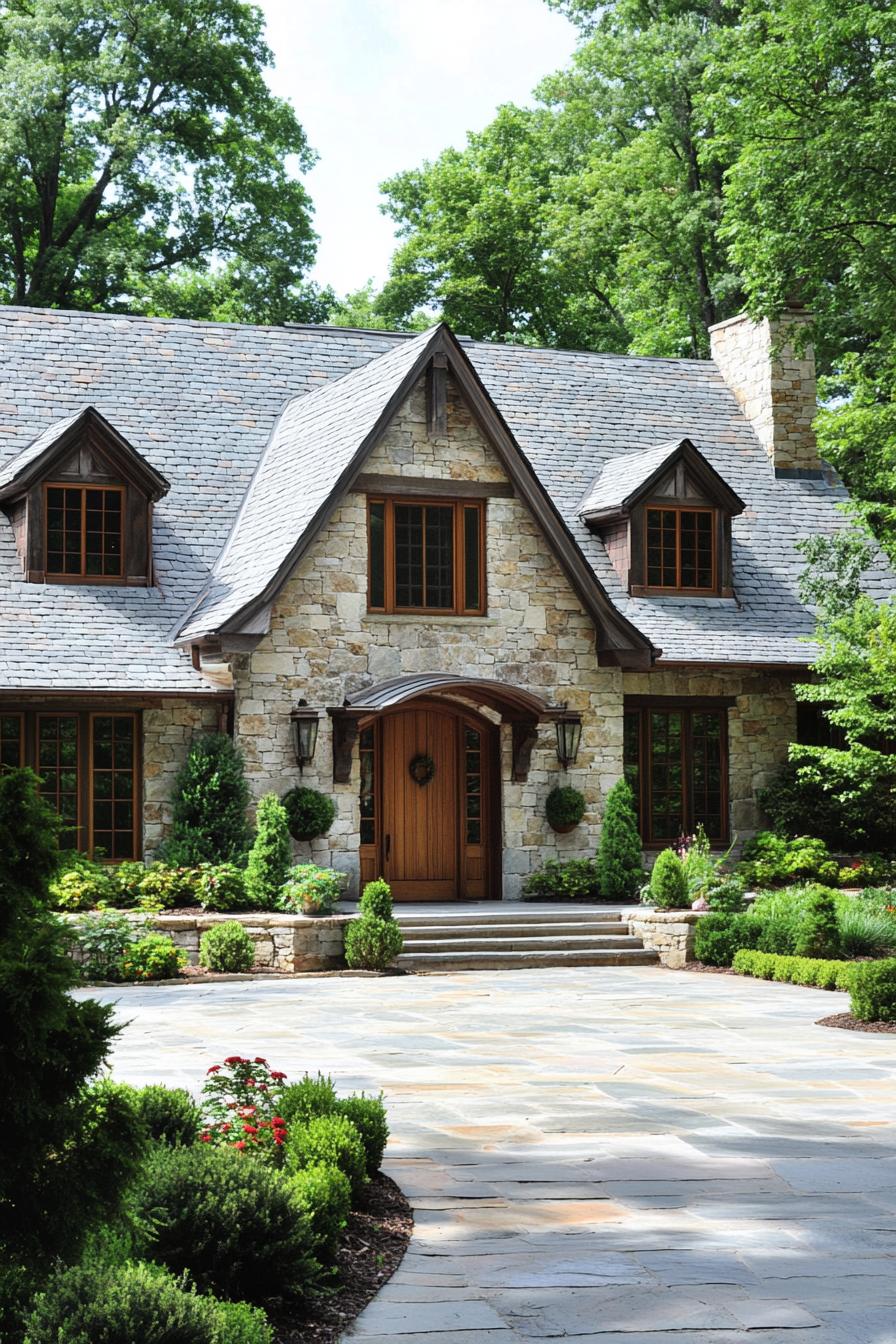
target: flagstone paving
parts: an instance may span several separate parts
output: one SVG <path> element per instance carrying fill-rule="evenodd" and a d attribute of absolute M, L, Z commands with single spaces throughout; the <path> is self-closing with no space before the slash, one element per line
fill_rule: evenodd
<path fill-rule="evenodd" d="M 332 1073 L 342 1089 L 385 1089 L 393 1132 L 386 1169 L 415 1205 L 415 1233 L 402 1266 L 350 1331 L 357 1344 L 520 1344 L 561 1337 L 592 1344 L 896 1344 L 896 1037 L 821 1029 L 814 1019 L 846 1008 L 845 996 L 730 977 L 676 973 L 657 968 L 601 968 L 395 978 L 317 978 L 98 991 L 127 1023 L 113 1055 L 115 1076 L 137 1082 L 156 1080 L 195 1087 L 210 1062 L 232 1052 L 260 1053 L 294 1075 L 308 1069 Z"/>

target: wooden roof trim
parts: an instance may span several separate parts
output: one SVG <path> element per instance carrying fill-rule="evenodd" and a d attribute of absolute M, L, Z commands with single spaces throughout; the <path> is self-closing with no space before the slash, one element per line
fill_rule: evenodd
<path fill-rule="evenodd" d="M 93 429 L 98 437 L 100 450 L 127 481 L 140 489 L 155 502 L 168 493 L 171 485 L 93 405 L 84 408 L 72 422 L 36 457 L 24 465 L 21 471 L 4 487 L 0 489 L 0 501 L 17 497 L 29 489 L 31 485 L 50 475 L 56 462 L 77 443 L 83 434 Z"/>
<path fill-rule="evenodd" d="M 732 516 L 737 516 L 745 510 L 746 504 L 689 438 L 685 436 L 648 478 L 623 498 L 618 506 L 611 505 L 599 509 L 583 510 L 581 516 L 584 522 L 592 526 L 606 524 L 627 517 L 633 508 L 648 497 L 655 486 L 679 461 L 683 460 L 689 471 L 701 482 L 709 498 Z"/>

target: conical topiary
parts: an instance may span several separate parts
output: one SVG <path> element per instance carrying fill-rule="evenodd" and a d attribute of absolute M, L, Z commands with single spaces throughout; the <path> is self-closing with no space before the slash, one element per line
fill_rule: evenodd
<path fill-rule="evenodd" d="M 161 856 L 168 862 L 180 866 L 196 866 L 201 863 L 242 862 L 250 841 L 250 833 L 246 818 L 249 795 L 244 776 L 243 757 L 226 733 L 202 734 L 193 742 L 186 760 L 175 778 L 173 794 L 173 821 L 169 839 L 163 844 Z"/>
<path fill-rule="evenodd" d="M 836 958 L 840 952 L 840 937 L 834 891 L 819 885 L 814 885 L 808 889 L 810 893 L 805 913 L 799 927 L 794 950 L 795 955 L 817 959 Z"/>
<path fill-rule="evenodd" d="M 675 909 L 684 909 L 689 907 L 689 893 L 687 879 L 683 863 L 678 854 L 673 849 L 665 849 L 657 857 L 651 875 L 647 900 L 658 910 Z"/>
<path fill-rule="evenodd" d="M 606 899 L 625 900 L 635 897 L 643 881 L 642 845 L 638 830 L 633 793 L 628 783 L 623 777 L 610 790 L 607 797 L 597 858 L 597 878 L 601 896 Z"/>
<path fill-rule="evenodd" d="M 245 880 L 247 898 L 256 909 L 271 909 L 289 874 L 292 856 L 287 812 L 277 795 L 271 793 L 263 796 L 258 805 L 256 819 L 257 833 L 248 858 Z"/>

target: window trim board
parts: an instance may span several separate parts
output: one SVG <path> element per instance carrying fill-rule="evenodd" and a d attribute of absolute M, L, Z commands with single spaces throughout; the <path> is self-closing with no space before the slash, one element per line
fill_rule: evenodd
<path fill-rule="evenodd" d="M 378 493 L 368 495 L 366 507 L 367 553 L 367 613 L 405 616 L 478 617 L 487 615 L 486 534 L 486 499 L 467 496 L 454 497 L 417 495 L 408 497 Z M 395 506 L 452 508 L 452 603 L 451 607 L 399 606 L 396 601 Z M 466 606 L 465 519 L 467 510 L 474 511 L 479 519 L 479 603 L 475 608 Z M 383 605 L 373 605 L 372 580 L 373 574 L 372 509 L 374 505 L 383 505 Z"/>
<path fill-rule="evenodd" d="M 708 838 L 715 847 L 723 847 L 730 843 L 731 832 L 730 811 L 730 743 L 728 710 L 732 702 L 730 697 L 705 697 L 701 698 L 626 696 L 624 700 L 624 715 L 637 714 L 639 719 L 638 736 L 638 795 L 636 800 L 642 844 L 645 850 L 660 850 L 669 847 L 677 837 L 654 838 L 651 833 L 652 804 L 650 743 L 652 739 L 650 714 L 680 713 L 688 718 L 688 727 L 682 731 L 682 826 L 684 834 L 692 834 L 695 829 L 693 787 L 693 736 L 690 722 L 694 714 L 718 713 L 720 725 L 720 804 L 722 833 Z"/>

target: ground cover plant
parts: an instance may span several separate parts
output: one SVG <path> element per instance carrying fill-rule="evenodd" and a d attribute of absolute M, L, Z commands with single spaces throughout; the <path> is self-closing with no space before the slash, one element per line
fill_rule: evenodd
<path fill-rule="evenodd" d="M 549 859 L 525 878 L 521 893 L 523 900 L 596 900 L 600 895 L 597 859 L 579 859 L 563 860 Z"/>

